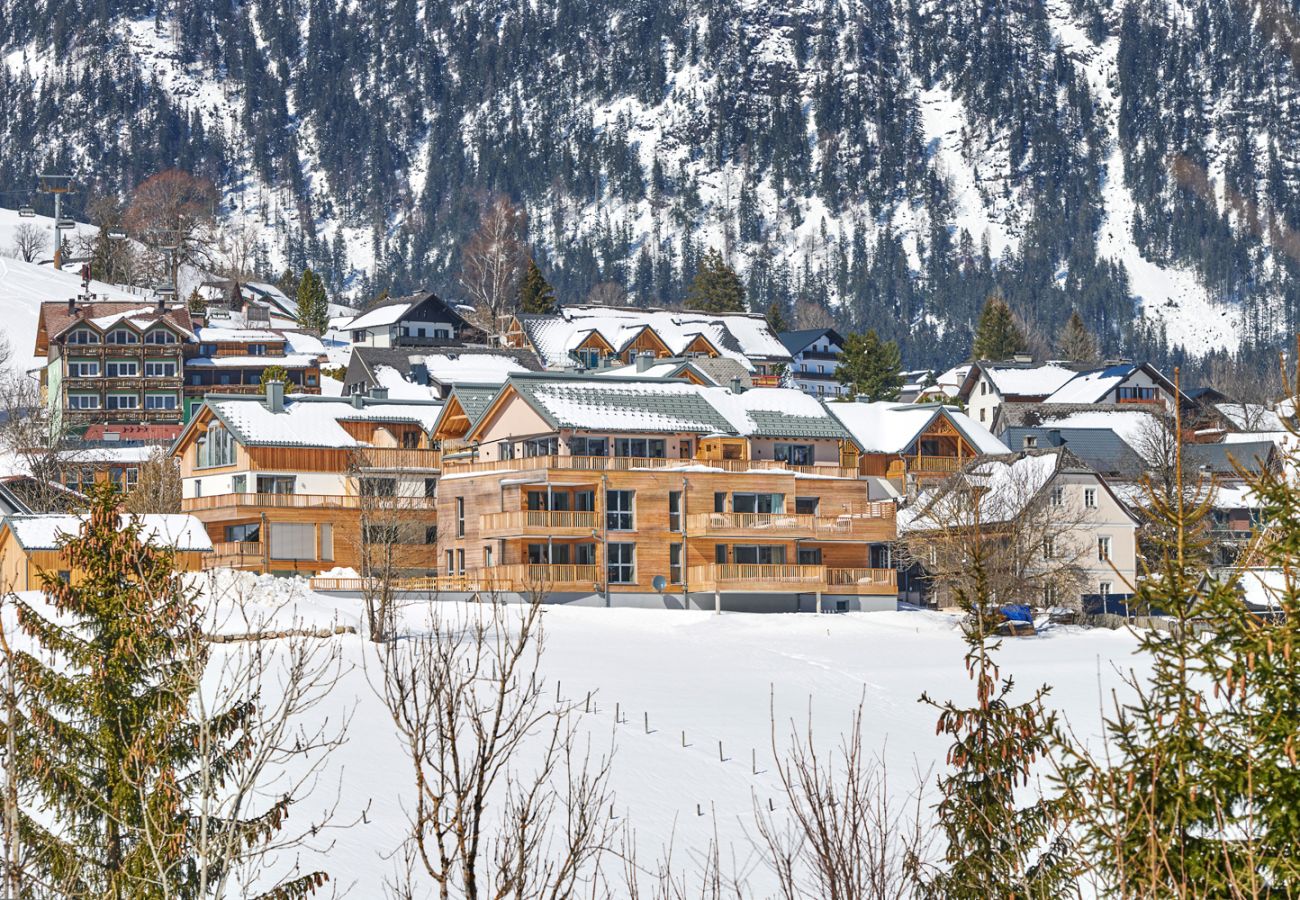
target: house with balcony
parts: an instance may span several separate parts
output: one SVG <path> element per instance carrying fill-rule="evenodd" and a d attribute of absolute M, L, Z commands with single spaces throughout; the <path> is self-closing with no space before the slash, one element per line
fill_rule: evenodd
<path fill-rule="evenodd" d="M 182 510 L 200 519 L 215 545 L 208 564 L 273 573 L 314 573 L 339 567 L 362 569 L 365 555 L 380 544 L 391 556 L 394 570 L 425 575 L 433 569 L 436 526 L 434 497 L 440 468 L 438 453 L 430 447 L 428 435 L 442 407 L 432 402 L 392 401 L 382 396 L 334 398 L 301 394 L 285 396 L 281 382 L 269 382 L 263 395 L 208 395 L 170 449 L 181 465 Z"/>
<path fill-rule="evenodd" d="M 189 418 L 207 393 L 236 394 L 255 394 L 263 392 L 262 375 L 268 367 L 283 367 L 287 378 L 286 391 L 298 394 L 320 394 L 321 362 L 326 359 L 325 350 L 319 338 L 296 330 L 264 328 L 237 327 L 222 324 L 204 326 L 197 328 L 194 352 L 185 362 L 185 418 Z"/>
<path fill-rule="evenodd" d="M 842 353 L 843 339 L 835 329 L 821 328 L 780 333 L 778 337 L 791 355 L 792 361 L 789 367 L 789 374 L 794 386 L 814 396 L 832 398 L 849 395 L 851 388 L 838 382 L 836 373 Z"/>
<path fill-rule="evenodd" d="M 376 388 L 386 390 L 391 399 L 423 399 L 446 400 L 455 384 L 500 384 L 513 374 L 541 369 L 534 355 L 527 351 L 467 346 L 435 349 L 355 347 L 351 353 L 344 377 L 344 394 L 367 393 Z"/>
<path fill-rule="evenodd" d="M 364 311 L 338 329 L 349 335 L 354 347 L 426 347 L 486 340 L 486 336 L 466 320 L 458 309 L 445 302 L 431 291 L 423 291 L 408 296 L 391 298 Z"/>
<path fill-rule="evenodd" d="M 182 390 L 186 351 L 194 345 L 195 333 L 189 311 L 183 306 L 123 302 L 81 301 L 72 298 L 66 302 L 49 302 L 41 304 L 34 353 L 47 361 L 40 375 L 42 393 L 60 426 L 77 433 L 94 424 L 179 426 L 182 419 Z"/>
<path fill-rule="evenodd" d="M 503 346 L 534 351 L 547 371 L 588 371 L 615 361 L 628 366 L 639 357 L 700 359 L 727 358 L 742 366 L 756 388 L 780 385 L 780 373 L 790 366 L 791 356 L 761 314 L 717 314 L 697 311 L 595 306 L 566 306 L 547 314 L 515 314 L 503 326 Z"/>
<path fill-rule="evenodd" d="M 740 391 L 682 381 L 544 373 L 512 376 L 482 409 L 471 392 L 463 405 L 455 390 L 433 432 L 444 448 L 438 494 L 440 583 L 445 587 L 582 604 L 779 611 L 895 608 L 896 584 L 889 548 L 894 538 L 894 505 L 859 474 L 852 438 L 817 400 L 791 388 Z"/>
<path fill-rule="evenodd" d="M 886 401 L 874 402 L 825 402 L 825 407 L 852 438 L 858 450 L 858 467 L 863 476 L 887 479 L 896 490 L 911 494 L 929 482 L 946 479 L 980 456 L 1006 453 L 1009 449 L 986 429 L 955 408 L 938 404 L 909 404 Z"/>

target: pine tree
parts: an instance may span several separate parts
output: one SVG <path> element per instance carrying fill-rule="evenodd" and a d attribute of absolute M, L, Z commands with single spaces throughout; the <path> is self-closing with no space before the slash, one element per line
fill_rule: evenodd
<path fill-rule="evenodd" d="M 294 297 L 300 282 L 300 278 L 294 275 L 293 269 L 285 269 L 275 282 L 275 287 L 281 291 L 287 297 Z"/>
<path fill-rule="evenodd" d="M 769 306 L 766 313 L 766 320 L 771 331 L 777 335 L 790 330 L 786 316 L 781 304 L 774 300 Z"/>
<path fill-rule="evenodd" d="M 556 308 L 557 302 L 554 290 L 541 273 L 534 260 L 530 260 L 519 288 L 518 306 L 525 312 L 539 314 L 550 313 Z"/>
<path fill-rule="evenodd" d="M 1010 359 L 1024 347 L 1024 337 L 1016 324 L 1010 308 L 1000 294 L 996 293 L 989 297 L 981 314 L 972 348 L 972 358 L 976 360 L 987 360 L 996 361 Z"/>
<path fill-rule="evenodd" d="M 1073 310 L 1057 341 L 1056 350 L 1061 359 L 1077 362 L 1093 362 L 1097 360 L 1098 352 L 1096 340 L 1086 326 L 1077 310 Z"/>
<path fill-rule="evenodd" d="M 950 770 L 940 778 L 936 821 L 945 839 L 944 866 L 932 873 L 921 873 L 925 896 L 978 899 L 985 898 L 1055 898 L 1067 895 L 1077 869 L 1062 825 L 1065 806 L 1059 798 L 1041 798 L 1019 807 L 1016 793 L 1029 785 L 1035 763 L 1047 755 L 1060 738 L 1055 714 L 1046 712 L 1043 704 L 1050 688 L 1040 687 L 1021 703 L 1012 703 L 1013 679 L 1002 679 L 992 655 L 1001 647 L 992 632 L 1000 618 L 991 599 L 983 561 L 992 548 L 979 539 L 978 530 L 971 551 L 972 590 L 956 589 L 957 602 L 965 613 L 966 669 L 975 686 L 976 705 L 963 708 L 950 701 L 940 703 L 923 694 L 921 700 L 939 711 L 938 731 L 954 739 L 946 757 Z"/>
<path fill-rule="evenodd" d="M 742 313 L 746 311 L 745 288 L 736 272 L 728 266 L 717 249 L 710 249 L 702 258 L 698 269 L 688 290 L 685 304 L 688 309 L 717 313 Z"/>
<path fill-rule="evenodd" d="M 328 302 L 322 279 L 311 269 L 307 267 L 304 271 L 298 286 L 297 295 L 297 318 L 299 325 L 306 329 L 321 333 L 328 329 Z"/>
<path fill-rule="evenodd" d="M 841 360 L 834 373 L 840 383 L 851 387 L 852 393 L 871 401 L 896 400 L 903 384 L 900 349 L 895 341 L 882 342 L 873 328 L 862 334 L 849 334 L 844 341 Z"/>
<path fill-rule="evenodd" d="M 259 383 L 263 390 L 269 381 L 278 381 L 286 385 L 290 382 L 288 371 L 284 366 L 277 364 L 273 364 L 265 367 L 261 375 Z"/>
<path fill-rule="evenodd" d="M 38 797 L 39 818 L 25 809 L 19 812 L 18 834 L 31 859 L 31 871 L 59 896 L 85 900 L 136 898 L 196 898 L 200 883 L 190 802 L 201 792 L 217 793 L 223 762 L 247 753 L 245 730 L 258 710 L 248 701 L 217 711 L 203 723 L 194 718 L 190 707 L 207 660 L 202 611 L 174 568 L 172 552 L 144 540 L 138 521 L 121 517 L 113 487 L 103 484 L 92 492 L 88 514 L 78 535 L 61 537 L 60 546 L 74 575 L 67 582 L 50 572 L 39 573 L 51 616 L 21 597 L 13 597 L 19 630 L 38 652 L 17 649 L 11 657 L 20 709 L 8 724 L 15 729 L 23 788 Z M 225 823 L 241 848 L 270 839 L 283 823 L 284 805 L 278 802 L 265 815 L 248 822 Z M 321 872 L 281 885 L 284 897 L 301 897 L 325 880 Z M 213 785 L 193 776 L 203 762 L 219 782 Z M 234 862 L 207 856 L 208 869 Z M 211 745 L 194 738 L 201 725 Z"/>

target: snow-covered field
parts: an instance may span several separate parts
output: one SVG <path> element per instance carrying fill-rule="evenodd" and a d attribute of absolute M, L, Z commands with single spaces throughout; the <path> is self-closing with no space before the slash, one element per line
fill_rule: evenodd
<path fill-rule="evenodd" d="M 583 702 L 591 691 L 595 711 L 583 720 L 596 753 L 613 748 L 614 823 L 635 830 L 642 858 L 653 861 L 672 837 L 678 864 L 690 861 L 715 833 L 727 857 L 763 883 L 761 856 L 752 846 L 754 802 L 781 807 L 779 787 L 772 772 L 770 703 L 782 744 L 791 720 L 804 726 L 810 713 L 818 740 L 828 747 L 838 742 L 860 700 L 863 705 L 864 747 L 880 752 L 889 767 L 890 788 L 902 795 L 914 790 L 918 771 L 932 784 L 946 744 L 935 735 L 935 712 L 917 701 L 921 692 L 967 704 L 973 696 L 961 662 L 964 648 L 952 616 L 923 612 L 828 615 L 761 615 L 555 607 L 544 610 L 546 694 Z M 325 831 L 301 857 L 304 868 L 323 867 L 354 896 L 377 896 L 380 880 L 394 871 L 389 855 L 399 844 L 411 795 L 409 763 L 403 759 L 389 715 L 376 694 L 376 650 L 359 634 L 335 637 L 345 672 L 327 701 L 312 714 L 340 720 L 352 711 L 346 743 L 331 755 L 315 795 L 292 815 L 299 825 L 340 797 L 333 821 L 350 827 Z M 1135 638 L 1127 632 L 1055 628 L 1032 637 L 1005 641 L 1001 656 L 1004 675 L 1013 676 L 1024 693 L 1045 681 L 1053 686 L 1051 699 L 1082 737 L 1098 734 L 1100 695 L 1121 686 L 1118 672 L 1142 663 L 1134 656 Z M 287 600 L 293 605 L 275 614 L 280 621 L 294 611 L 307 625 L 359 624 L 357 602 L 312 595 L 298 582 L 241 576 L 243 586 L 265 592 L 253 607 L 265 614 Z M 216 628 L 229 633 L 250 630 L 244 617 L 224 615 Z M 427 603 L 405 609 L 408 627 L 427 620 Z M 216 655 L 242 652 L 237 644 L 215 646 Z M 465 612 L 443 604 L 443 613 Z M 616 707 L 626 723 L 615 725 Z"/>

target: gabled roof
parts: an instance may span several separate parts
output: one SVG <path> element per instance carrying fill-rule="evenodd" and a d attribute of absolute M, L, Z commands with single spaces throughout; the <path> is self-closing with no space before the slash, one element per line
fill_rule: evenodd
<path fill-rule="evenodd" d="M 432 291 L 421 291 L 407 296 L 389 299 L 362 312 L 343 327 L 344 330 L 361 330 L 395 324 L 418 307 L 431 302 L 436 303 L 446 315 L 447 320 L 455 325 L 463 325 L 467 324 L 461 315 Z"/>
<path fill-rule="evenodd" d="M 141 527 L 140 538 L 153 546 L 162 546 L 179 551 L 210 552 L 213 548 L 203 523 L 193 516 L 181 514 L 152 514 L 133 517 L 123 516 L 123 521 L 137 521 Z M 55 514 L 34 514 L 7 516 L 0 527 L 7 527 L 20 547 L 29 552 L 40 550 L 57 550 L 62 538 L 78 536 L 85 515 Z"/>
<path fill-rule="evenodd" d="M 1090 467 L 1104 475 L 1131 478 L 1139 477 L 1146 470 L 1146 464 L 1140 455 L 1113 430 L 1106 428 L 1059 428 L 1050 426 L 1032 427 L 1019 426 L 1009 428 L 1001 435 L 1006 444 L 1015 450 L 1028 449 L 1025 444 L 1025 437 L 1036 437 L 1038 448 L 1065 447 Z"/>
<path fill-rule="evenodd" d="M 43 342 L 56 341 L 77 326 L 86 325 L 103 334 L 117 325 L 124 323 L 142 333 L 162 321 L 183 337 L 194 338 L 192 318 L 186 305 L 170 306 L 160 313 L 156 304 L 115 301 L 96 301 L 89 303 L 79 303 L 71 313 L 66 302 L 46 302 L 41 304 L 37 338 L 38 352 L 45 352 L 40 349 Z"/>
<path fill-rule="evenodd" d="M 1056 390 L 1046 399 L 1046 403 L 1084 404 L 1097 403 L 1139 371 L 1146 375 L 1172 396 L 1176 394 L 1175 385 L 1153 366 L 1148 363 L 1121 362 L 1079 373 Z"/>
<path fill-rule="evenodd" d="M 731 424 L 701 393 L 701 388 L 687 382 L 629 379 L 615 381 L 582 376 L 539 375 L 513 377 L 502 389 L 502 395 L 514 391 L 553 428 L 640 433 L 734 433 Z"/>
<path fill-rule="evenodd" d="M 935 404 L 904 404 L 887 401 L 873 402 L 827 402 L 824 406 L 845 428 L 861 451 L 866 453 L 895 455 L 907 452 L 921 435 L 938 419 L 945 418 L 977 452 L 984 454 L 1002 454 L 1008 452 L 1008 447 L 980 425 L 958 410 Z"/>
<path fill-rule="evenodd" d="M 1267 439 L 1245 442 L 1197 444 L 1184 444 L 1183 453 L 1187 463 L 1199 467 L 1205 467 L 1215 474 L 1233 475 L 1239 466 L 1249 471 L 1258 470 L 1261 466 L 1272 469 L 1277 463 L 1278 452 L 1276 444 Z"/>
<path fill-rule="evenodd" d="M 354 437 L 343 427 L 342 422 L 364 422 L 382 424 L 415 424 L 427 431 L 431 429 L 442 408 L 438 403 L 409 401 L 395 402 L 370 398 L 355 398 L 360 407 L 352 399 L 301 395 L 285 396 L 283 412 L 270 412 L 263 397 L 255 395 L 208 395 L 202 407 L 192 418 L 173 446 L 173 453 L 206 418 L 203 414 L 205 410 L 226 427 L 242 446 L 253 446 L 346 449 L 369 446 Z"/>
<path fill-rule="evenodd" d="M 749 389 L 736 394 L 726 387 L 702 387 L 698 388 L 709 403 L 723 415 L 737 434 L 748 437 L 801 439 L 826 439 L 849 440 L 850 436 L 838 420 L 830 414 L 819 400 L 797 389 L 780 388 Z"/>
<path fill-rule="evenodd" d="M 826 336 L 830 338 L 831 342 L 839 346 L 843 346 L 844 338 L 831 327 L 782 332 L 777 335 L 782 344 L 792 356 L 797 355 L 808 347 Z"/>
<path fill-rule="evenodd" d="M 1044 399 L 1079 374 L 1079 370 L 1057 362 L 1050 362 L 1041 364 L 1010 362 L 981 361 L 974 362 L 967 372 L 958 394 L 964 399 L 969 397 L 981 375 L 986 376 L 1000 396 L 1006 400 L 1035 398 Z"/>

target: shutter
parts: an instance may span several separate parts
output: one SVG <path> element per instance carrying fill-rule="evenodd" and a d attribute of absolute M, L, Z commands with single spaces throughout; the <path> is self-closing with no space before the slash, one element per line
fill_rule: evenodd
<path fill-rule="evenodd" d="M 268 526 L 270 533 L 270 555 L 272 559 L 293 560 L 315 560 L 316 525 L 307 524 L 273 523 Z"/>

